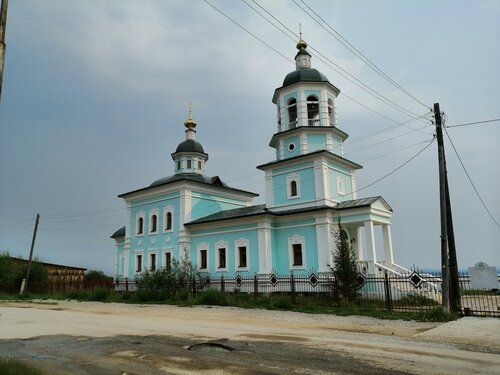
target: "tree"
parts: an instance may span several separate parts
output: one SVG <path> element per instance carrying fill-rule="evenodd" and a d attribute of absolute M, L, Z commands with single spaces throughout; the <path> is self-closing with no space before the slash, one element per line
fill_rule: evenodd
<path fill-rule="evenodd" d="M 342 227 L 339 219 L 337 227 L 331 231 L 334 239 L 334 248 L 332 251 L 333 265 L 329 265 L 334 277 L 334 288 L 343 300 L 350 302 L 356 300 L 357 296 L 357 278 L 358 274 L 354 252 L 350 244 L 346 230 Z"/>

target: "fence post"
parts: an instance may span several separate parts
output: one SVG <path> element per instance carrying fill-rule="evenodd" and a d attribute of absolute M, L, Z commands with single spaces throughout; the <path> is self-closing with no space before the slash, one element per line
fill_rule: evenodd
<path fill-rule="evenodd" d="M 292 304 L 296 304 L 296 294 L 295 285 L 295 281 L 293 273 L 291 275 L 291 298 Z"/>
<path fill-rule="evenodd" d="M 258 283 L 257 274 L 255 274 L 254 277 L 254 299 L 257 299 L 258 295 Z"/>
<path fill-rule="evenodd" d="M 125 291 L 127 292 L 129 291 L 128 282 L 128 277 L 125 277 Z"/>
<path fill-rule="evenodd" d="M 386 307 L 389 312 L 392 312 L 392 298 L 391 293 L 389 279 L 388 274 L 386 271 L 384 274 L 384 285 L 386 301 Z"/>
<path fill-rule="evenodd" d="M 221 275 L 221 283 L 220 281 L 221 287 L 221 292 L 225 292 L 225 284 L 224 277 L 225 276 Z"/>
<path fill-rule="evenodd" d="M 339 304 L 340 306 L 340 294 L 338 278 L 335 275 L 334 278 L 334 295 L 335 301 L 338 307 Z"/>

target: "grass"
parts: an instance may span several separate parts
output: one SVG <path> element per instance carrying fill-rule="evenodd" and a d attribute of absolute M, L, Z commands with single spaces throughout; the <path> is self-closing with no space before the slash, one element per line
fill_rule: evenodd
<path fill-rule="evenodd" d="M 4 358 L 0 358 L 0 374 L 5 375 L 44 375 L 41 371 L 33 367 L 13 359 Z"/>
<path fill-rule="evenodd" d="M 0 299 L 19 300 L 45 299 L 114 302 L 137 304 L 164 304 L 184 306 L 202 305 L 231 306 L 242 308 L 252 308 L 274 310 L 291 311 L 314 314 L 330 314 L 342 316 L 356 315 L 367 316 L 382 319 L 397 319 L 423 321 L 433 321 L 440 322 L 454 320 L 457 316 L 443 314 L 441 309 L 433 300 L 431 305 L 427 299 L 413 298 L 404 305 L 410 308 L 422 306 L 422 311 L 387 311 L 383 300 L 359 300 L 346 306 L 338 306 L 334 304 L 332 298 L 319 298 L 315 296 L 297 296 L 295 305 L 292 303 L 290 295 L 282 294 L 273 294 L 268 296 L 260 295 L 255 299 L 253 294 L 235 292 L 230 294 L 211 289 L 199 293 L 193 297 L 187 290 L 179 292 L 176 296 L 166 299 L 156 299 L 148 298 L 145 294 L 130 292 L 109 292 L 104 288 L 95 288 L 93 292 L 87 291 L 71 291 L 64 294 L 44 295 L 26 294 L 22 296 L 14 295 L 0 294 Z"/>

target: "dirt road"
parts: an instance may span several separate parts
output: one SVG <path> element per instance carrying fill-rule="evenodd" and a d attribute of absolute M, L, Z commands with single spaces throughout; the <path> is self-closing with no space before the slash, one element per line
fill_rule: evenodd
<path fill-rule="evenodd" d="M 500 319 L 465 318 L 458 321 L 445 324 L 379 320 L 365 317 L 343 317 L 260 310 L 243 310 L 235 308 L 108 304 L 56 301 L 40 303 L 0 303 L 0 356 L 8 356 L 32 363 L 52 374 L 291 374 L 500 374 Z"/>

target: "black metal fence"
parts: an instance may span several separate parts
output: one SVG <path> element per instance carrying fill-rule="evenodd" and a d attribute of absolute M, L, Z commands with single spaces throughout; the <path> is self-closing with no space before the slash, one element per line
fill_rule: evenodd
<path fill-rule="evenodd" d="M 344 299 L 339 291 L 338 284 L 332 274 L 323 274 L 312 272 L 307 275 L 279 275 L 275 274 L 250 276 L 246 275 L 238 275 L 228 278 L 205 275 L 195 282 L 194 290 L 198 291 L 209 288 L 227 292 L 235 292 L 252 293 L 256 299 L 261 295 L 272 296 L 287 296 L 293 304 L 313 304 L 327 306 L 336 306 L 353 303 Z M 442 280 L 439 274 L 412 272 L 404 275 L 384 274 L 377 276 L 367 276 L 359 274 L 356 281 L 358 294 L 357 302 L 368 308 L 412 312 L 434 310 L 442 304 L 441 284 Z M 469 274 L 461 274 L 460 279 L 462 315 L 495 316 L 500 317 L 500 293 L 498 289 L 486 290 L 471 290 Z"/>

